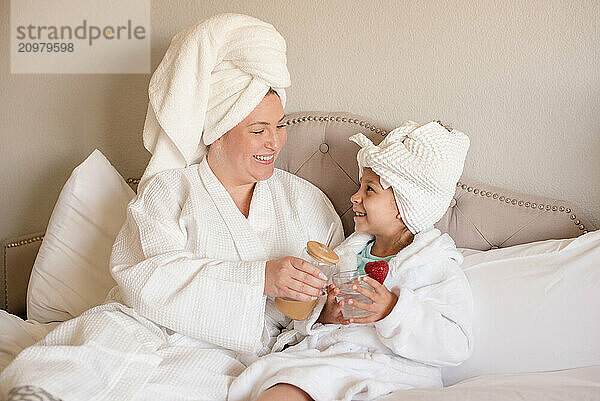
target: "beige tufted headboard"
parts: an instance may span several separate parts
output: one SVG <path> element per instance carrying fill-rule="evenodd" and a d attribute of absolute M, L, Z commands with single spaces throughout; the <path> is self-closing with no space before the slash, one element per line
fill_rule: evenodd
<path fill-rule="evenodd" d="M 458 247 L 486 250 L 553 238 L 571 238 L 594 229 L 586 219 L 568 203 L 559 200 L 513 192 L 462 177 L 457 186 L 455 197 L 445 215 L 436 226 L 453 237 Z M 343 222 L 346 235 L 353 231 L 350 197 L 358 188 L 357 145 L 349 141 L 348 137 L 361 131 L 377 145 L 391 128 L 380 125 L 367 118 L 343 112 L 300 112 L 286 117 L 288 141 L 276 163 L 277 167 L 287 170 L 317 185 L 332 201 Z"/>
<path fill-rule="evenodd" d="M 574 237 L 594 229 L 584 217 L 568 203 L 558 200 L 512 192 L 462 177 L 457 186 L 455 198 L 447 212 L 437 225 L 440 230 L 451 235 L 459 247 L 483 250 L 554 238 L 565 238 Z M 361 131 L 377 144 L 390 129 L 360 116 L 342 112 L 303 112 L 287 115 L 288 142 L 276 163 L 277 167 L 287 170 L 314 183 L 331 199 L 344 224 L 346 234 L 353 232 L 353 222 L 349 197 L 357 190 L 358 170 L 356 160 L 358 146 L 348 141 L 348 137 Z M 44 233 L 42 232 L 5 240 L 0 269 L 0 307 L 20 316 L 25 316 L 25 296 L 30 273 Z M 131 178 L 126 181 L 135 188 L 138 179 Z"/>

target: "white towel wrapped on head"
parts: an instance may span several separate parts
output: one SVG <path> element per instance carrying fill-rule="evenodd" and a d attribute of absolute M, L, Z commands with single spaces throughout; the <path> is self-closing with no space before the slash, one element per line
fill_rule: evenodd
<path fill-rule="evenodd" d="M 162 61 L 152 76 L 149 87 L 149 102 L 143 135 L 144 145 L 153 155 L 142 178 L 142 183 L 158 172 L 169 169 L 185 167 L 199 162 L 206 152 L 206 147 L 230 130 L 251 113 L 271 87 L 277 92 L 284 107 L 286 98 L 284 89 L 290 85 L 290 78 L 286 63 L 286 42 L 272 25 L 249 16 L 236 14 L 221 14 L 190 27 L 174 37 Z"/>
<path fill-rule="evenodd" d="M 449 131 L 437 122 L 433 122 L 420 126 L 411 120 L 390 132 L 380 144 L 376 146 L 362 132 L 348 138 L 362 147 L 357 154 L 360 174 L 364 168 L 370 168 L 380 176 L 380 183 L 384 189 L 392 186 L 399 211 L 405 225 L 414 234 L 430 228 L 443 217 L 455 192 L 455 187 L 462 173 L 466 154 L 470 144 L 469 138 L 463 133 L 456 130 Z"/>

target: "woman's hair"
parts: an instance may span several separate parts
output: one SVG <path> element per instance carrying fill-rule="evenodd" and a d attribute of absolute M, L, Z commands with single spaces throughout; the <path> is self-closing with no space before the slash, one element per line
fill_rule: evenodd
<path fill-rule="evenodd" d="M 278 96 L 279 98 L 279 95 L 272 87 L 270 88 L 269 89 L 265 96 L 272 94 L 274 94 Z"/>
<path fill-rule="evenodd" d="M 434 121 L 436 122 L 442 126 L 447 130 L 450 132 L 454 129 L 448 125 L 443 123 L 439 120 Z"/>

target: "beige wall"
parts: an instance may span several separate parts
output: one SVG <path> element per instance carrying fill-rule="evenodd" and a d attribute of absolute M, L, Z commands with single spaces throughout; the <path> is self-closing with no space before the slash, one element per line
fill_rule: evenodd
<path fill-rule="evenodd" d="M 390 125 L 408 118 L 423 122 L 438 118 L 467 133 L 473 140 L 465 171 L 470 177 L 514 190 L 565 199 L 583 210 L 596 226 L 600 226 L 600 32 L 600 1 L 523 1 L 361 1 L 353 0 L 276 2 L 260 0 L 214 1 L 154 1 L 152 11 L 152 70 L 158 65 L 174 33 L 219 11 L 247 13 L 273 23 L 287 40 L 289 67 L 292 79 L 287 112 L 307 110 L 351 111 Z M 146 107 L 149 75 L 11 75 L 8 56 L 0 60 L 0 79 L 3 102 L 0 111 L 1 156 L 0 161 L 0 238 L 43 230 L 62 186 L 73 167 L 98 147 L 124 176 L 139 176 L 149 158 L 140 141 Z M 2 53 L 9 54 L 9 1 L 0 1 Z"/>

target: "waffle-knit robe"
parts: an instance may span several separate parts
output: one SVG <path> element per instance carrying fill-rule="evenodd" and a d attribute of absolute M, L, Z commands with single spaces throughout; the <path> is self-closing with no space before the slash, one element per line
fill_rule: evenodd
<path fill-rule="evenodd" d="M 36 386 L 63 400 L 225 400 L 230 382 L 245 369 L 244 361 L 268 352 L 280 330 L 290 322 L 274 306 L 272 298 L 263 295 L 266 261 L 285 256 L 299 256 L 308 240 L 325 241 L 332 223 L 335 229 L 332 244 L 337 245 L 344 239 L 341 222 L 328 198 L 312 184 L 292 174 L 276 169 L 272 177 L 255 185 L 248 218 L 241 213 L 204 158 L 200 164 L 160 173 L 151 179 L 128 206 L 127 218 L 114 244 L 110 269 L 118 285 L 109 295 L 110 300 L 59 326 L 37 344 L 24 350 L 5 370 L 0 378 L 0 393 L 4 396 L 14 387 L 29 385 Z"/>
<path fill-rule="evenodd" d="M 473 347 L 472 325 L 473 311 L 473 296 L 468 282 L 460 266 L 463 258 L 448 234 L 441 234 L 439 230 L 432 228 L 415 235 L 413 242 L 404 248 L 389 261 L 389 272 L 383 284 L 399 297 L 391 313 L 376 323 L 343 325 L 315 323 L 324 304 L 324 296 L 307 321 L 290 323 L 290 329 L 280 335 L 271 351 L 279 351 L 287 344 L 297 343 L 281 352 L 272 352 L 253 363 L 231 384 L 228 401 L 254 400 L 262 391 L 277 383 L 289 383 L 301 388 L 315 400 L 326 401 L 373 400 L 391 392 L 418 387 L 442 387 L 441 367 L 459 365 L 471 355 Z M 357 267 L 356 256 L 373 237 L 364 233 L 354 233 L 335 250 L 340 256 L 339 270 L 351 270 Z"/>

